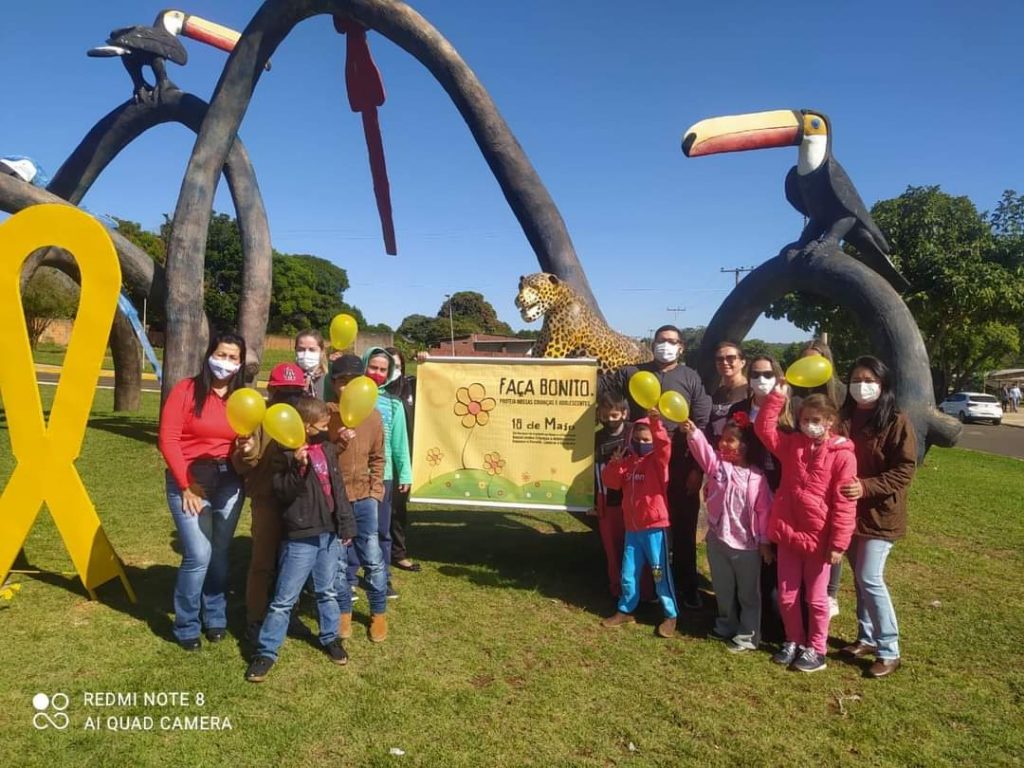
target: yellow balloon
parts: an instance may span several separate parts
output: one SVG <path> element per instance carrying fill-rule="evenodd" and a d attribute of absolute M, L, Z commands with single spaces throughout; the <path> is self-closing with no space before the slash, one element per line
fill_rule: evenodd
<path fill-rule="evenodd" d="M 299 414 L 294 407 L 286 403 L 278 403 L 267 409 L 263 422 L 264 429 L 271 438 L 280 444 L 290 449 L 297 449 L 305 443 L 305 427 Z"/>
<path fill-rule="evenodd" d="M 645 410 L 649 410 L 656 405 L 661 394 L 661 386 L 656 376 L 648 371 L 638 371 L 630 377 L 628 383 L 629 393 L 638 405 Z"/>
<path fill-rule="evenodd" d="M 800 387 L 811 388 L 820 386 L 831 380 L 833 373 L 833 368 L 828 359 L 821 355 L 813 355 L 798 359 L 787 370 L 785 376 L 787 383 Z"/>
<path fill-rule="evenodd" d="M 247 436 L 253 434 L 262 422 L 266 412 L 266 404 L 259 392 L 251 388 L 240 388 L 230 395 L 226 404 L 226 416 L 231 427 L 239 436 Z"/>
<path fill-rule="evenodd" d="M 330 334 L 331 346 L 337 350 L 342 350 L 347 348 L 353 344 L 356 338 L 358 330 L 357 322 L 351 315 L 345 314 L 339 314 L 332 319 L 330 327 Z"/>
<path fill-rule="evenodd" d="M 675 391 L 670 390 L 663 393 L 659 399 L 658 404 L 658 408 L 661 414 L 666 418 L 674 422 L 683 422 L 687 420 L 689 415 L 689 407 L 687 402 L 683 395 Z"/>
<path fill-rule="evenodd" d="M 354 428 L 368 417 L 375 408 L 378 396 L 378 387 L 373 380 L 365 376 L 360 376 L 351 380 L 344 388 L 340 396 L 339 407 L 340 414 L 343 424 L 349 428 Z"/>

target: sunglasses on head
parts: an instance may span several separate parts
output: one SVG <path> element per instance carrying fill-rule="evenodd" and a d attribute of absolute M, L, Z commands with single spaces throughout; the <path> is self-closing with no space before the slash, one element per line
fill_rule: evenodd
<path fill-rule="evenodd" d="M 715 362 L 722 363 L 733 363 L 739 359 L 738 355 L 733 354 L 733 355 L 715 356 Z"/>
<path fill-rule="evenodd" d="M 775 375 L 773 371 L 769 370 L 770 371 L 751 371 L 750 376 L 751 379 L 767 379 L 774 378 Z"/>

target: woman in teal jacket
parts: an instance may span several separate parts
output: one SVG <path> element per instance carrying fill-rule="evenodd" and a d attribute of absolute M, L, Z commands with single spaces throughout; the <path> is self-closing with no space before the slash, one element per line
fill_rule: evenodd
<path fill-rule="evenodd" d="M 404 406 L 400 400 L 387 392 L 384 388 L 393 381 L 397 374 L 393 358 L 382 347 L 370 347 L 364 355 L 363 360 L 367 376 L 375 381 L 378 387 L 377 408 L 383 420 L 385 435 L 384 497 L 378 508 L 378 534 L 388 576 L 388 598 L 394 598 L 398 596 L 390 584 L 392 494 L 397 489 L 401 493 L 408 492 L 412 481 L 410 453 Z"/>

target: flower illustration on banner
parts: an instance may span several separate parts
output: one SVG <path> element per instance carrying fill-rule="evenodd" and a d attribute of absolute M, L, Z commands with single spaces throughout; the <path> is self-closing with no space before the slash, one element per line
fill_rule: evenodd
<path fill-rule="evenodd" d="M 467 469 L 465 460 L 466 450 L 473 431 L 477 426 L 484 427 L 490 422 L 490 412 L 496 407 L 496 399 L 487 396 L 485 387 L 479 383 L 474 383 L 466 387 L 459 387 L 456 392 L 456 400 L 453 411 L 456 416 L 461 417 L 461 425 L 469 431 L 461 453 L 461 463 L 463 469 Z"/>
<path fill-rule="evenodd" d="M 486 396 L 486 391 L 484 385 L 478 383 L 474 383 L 467 387 L 460 387 L 456 393 L 456 402 L 454 408 L 454 414 L 461 417 L 462 426 L 470 430 L 477 426 L 486 426 L 490 419 L 490 413 L 496 406 L 496 400 Z"/>
<path fill-rule="evenodd" d="M 439 447 L 431 447 L 426 453 L 425 459 L 430 466 L 432 468 L 428 478 L 428 482 L 431 482 L 433 478 L 432 470 L 438 466 L 442 460 L 444 456 Z"/>
<path fill-rule="evenodd" d="M 499 452 L 493 452 L 484 455 L 484 466 L 489 475 L 500 475 L 507 462 L 502 459 Z"/>
<path fill-rule="evenodd" d="M 526 483 L 530 481 L 531 477 L 531 475 L 527 472 L 523 472 L 521 475 L 521 479 L 523 483 Z"/>

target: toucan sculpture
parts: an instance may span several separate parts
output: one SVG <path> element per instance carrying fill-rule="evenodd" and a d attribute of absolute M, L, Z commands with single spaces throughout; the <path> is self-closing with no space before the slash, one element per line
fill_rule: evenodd
<path fill-rule="evenodd" d="M 86 55 L 93 57 L 120 57 L 132 80 L 134 98 L 137 103 L 159 101 L 161 91 L 172 86 L 167 76 L 164 61 L 169 60 L 179 65 L 187 64 L 187 52 L 178 39 L 178 34 L 191 38 L 228 52 L 232 52 L 240 37 L 240 33 L 218 24 L 177 10 L 165 10 L 160 13 L 152 26 L 139 25 L 112 30 L 105 45 L 90 49 Z M 149 66 L 155 75 L 155 85 L 150 85 L 142 75 L 143 66 Z"/>
<path fill-rule="evenodd" d="M 907 291 L 909 284 L 889 260 L 890 248 L 883 234 L 875 223 L 846 172 L 831 153 L 831 125 L 824 114 L 811 110 L 777 110 L 747 114 L 710 118 L 694 124 L 684 134 L 682 149 L 688 157 L 782 146 L 799 146 L 798 161 L 786 177 L 785 190 L 787 201 L 808 219 L 800 238 L 782 249 L 787 256 L 818 253 L 824 249 L 838 246 L 840 240 L 845 240 L 856 248 L 860 260 L 883 277 L 899 292 Z"/>

